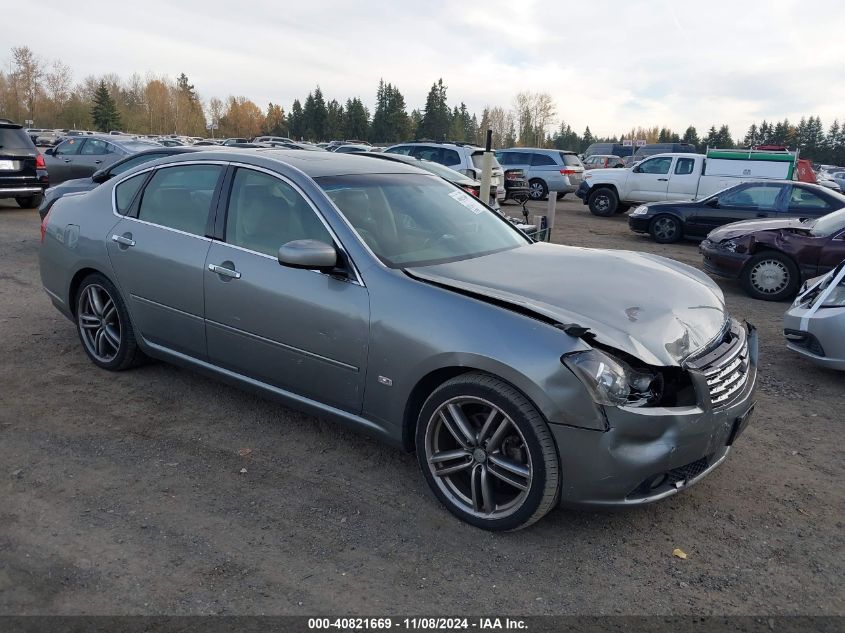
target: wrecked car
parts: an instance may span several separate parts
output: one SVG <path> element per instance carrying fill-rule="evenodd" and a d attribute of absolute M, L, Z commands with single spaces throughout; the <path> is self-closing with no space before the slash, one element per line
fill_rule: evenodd
<path fill-rule="evenodd" d="M 807 282 L 784 317 L 784 335 L 789 349 L 803 356 L 819 366 L 839 370 L 845 370 L 845 259 L 837 268 L 827 274 Z"/>
<path fill-rule="evenodd" d="M 437 499 L 460 519 L 486 530 L 513 530 L 531 524 L 557 505 L 629 506 L 663 499 L 699 481 L 724 461 L 753 411 L 758 343 L 754 328 L 728 315 L 721 290 L 706 275 L 678 262 L 650 255 L 536 243 L 475 197 L 417 167 L 347 154 L 233 150 L 174 156 L 138 167 L 86 194 L 59 199 L 43 221 L 40 264 L 43 286 L 55 306 L 75 323 L 83 349 L 97 367 L 115 371 L 131 368 L 148 356 L 194 368 L 279 399 L 306 412 L 345 423 L 416 453 L 423 475 Z"/>
<path fill-rule="evenodd" d="M 845 259 L 845 208 L 815 219 L 797 218 L 753 220 L 731 223 L 712 231 L 700 245 L 704 270 L 711 274 L 728 278 L 739 279 L 748 294 L 754 298 L 773 301 L 780 301 L 794 297 L 803 280 L 827 273 Z"/>

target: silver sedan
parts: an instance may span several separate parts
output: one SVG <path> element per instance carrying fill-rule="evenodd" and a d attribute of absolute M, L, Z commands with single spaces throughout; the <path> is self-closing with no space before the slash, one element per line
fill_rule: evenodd
<path fill-rule="evenodd" d="M 802 355 L 818 365 L 832 369 L 845 370 L 845 261 L 828 274 L 806 282 L 792 306 L 786 313 L 784 319 L 784 332 L 788 348 Z"/>
<path fill-rule="evenodd" d="M 203 371 L 365 431 L 415 453 L 435 496 L 457 517 L 484 529 L 509 530 L 527 526 L 557 505 L 626 506 L 663 499 L 702 479 L 725 459 L 753 409 L 757 358 L 756 331 L 728 316 L 721 291 L 706 275 L 681 263 L 651 255 L 535 243 L 475 197 L 429 173 L 408 165 L 346 154 L 262 149 L 184 154 L 141 165 L 85 194 L 65 196 L 55 203 L 43 223 L 40 263 L 43 286 L 54 305 L 74 323 L 84 350 L 97 368 L 124 370 L 150 356 Z"/>

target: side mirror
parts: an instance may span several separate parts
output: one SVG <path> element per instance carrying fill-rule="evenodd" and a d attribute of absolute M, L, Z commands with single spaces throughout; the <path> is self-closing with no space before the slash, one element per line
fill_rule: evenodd
<path fill-rule="evenodd" d="M 640 173 L 641 171 L 641 169 L 639 165 L 636 165 L 632 167 L 632 172 L 636 173 Z"/>
<path fill-rule="evenodd" d="M 111 178 L 111 174 L 105 170 L 97 170 L 91 177 L 93 182 L 100 184 L 104 183 Z"/>
<path fill-rule="evenodd" d="M 47 148 L 43 153 L 47 155 L 51 155 L 51 156 L 55 155 L 55 147 L 49 147 L 51 148 Z"/>
<path fill-rule="evenodd" d="M 330 272 L 336 268 L 338 260 L 338 255 L 334 246 L 318 240 L 294 240 L 281 246 L 278 253 L 278 260 L 281 265 L 297 269 L 318 270 L 325 272 Z"/>
<path fill-rule="evenodd" d="M 707 207 L 718 208 L 719 206 L 719 201 L 718 197 L 715 197 L 711 198 L 705 203 Z"/>

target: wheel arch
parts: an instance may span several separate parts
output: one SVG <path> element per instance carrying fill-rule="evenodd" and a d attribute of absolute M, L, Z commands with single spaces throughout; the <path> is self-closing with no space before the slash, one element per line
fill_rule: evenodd
<path fill-rule="evenodd" d="M 68 288 L 67 305 L 72 315 L 76 317 L 76 305 L 75 298 L 83 280 L 92 274 L 98 274 L 104 277 L 117 287 L 113 279 L 107 273 L 100 269 L 90 266 L 84 266 L 75 272 L 70 281 Z"/>

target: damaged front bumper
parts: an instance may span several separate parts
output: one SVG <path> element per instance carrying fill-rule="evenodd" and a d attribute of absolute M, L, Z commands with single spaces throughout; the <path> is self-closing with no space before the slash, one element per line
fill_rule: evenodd
<path fill-rule="evenodd" d="M 620 506 L 644 504 L 668 497 L 699 481 L 724 461 L 736 439 L 746 426 L 753 410 L 757 367 L 757 334 L 750 325 L 746 331 L 748 372 L 744 386 L 727 401 L 714 406 L 711 402 L 712 372 L 689 370 L 700 401 L 694 406 L 665 408 L 655 407 L 604 407 L 608 428 L 604 432 L 550 423 L 560 456 L 562 475 L 560 504 L 566 506 Z"/>

